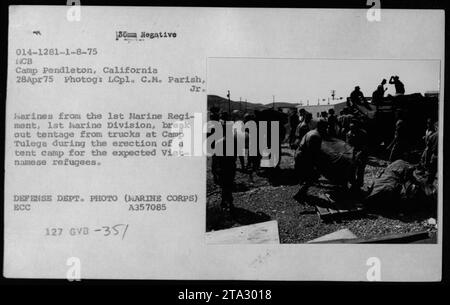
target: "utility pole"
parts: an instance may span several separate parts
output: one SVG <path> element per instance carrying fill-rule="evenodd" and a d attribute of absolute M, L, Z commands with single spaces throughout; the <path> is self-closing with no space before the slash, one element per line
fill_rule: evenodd
<path fill-rule="evenodd" d="M 275 109 L 275 97 L 273 94 L 273 109 Z"/>
<path fill-rule="evenodd" d="M 229 89 L 227 94 L 228 100 L 228 110 L 230 116 L 231 114 L 231 103 L 230 96 L 230 92 Z"/>
<path fill-rule="evenodd" d="M 242 98 L 240 96 L 239 106 L 239 110 L 242 111 L 242 104 L 241 104 L 242 102 Z"/>

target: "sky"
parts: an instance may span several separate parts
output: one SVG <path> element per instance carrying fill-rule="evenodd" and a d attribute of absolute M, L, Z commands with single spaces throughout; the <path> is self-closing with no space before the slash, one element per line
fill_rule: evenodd
<path fill-rule="evenodd" d="M 321 104 L 327 104 L 321 100 L 331 98 L 331 90 L 335 90 L 335 98 L 347 98 L 356 85 L 360 87 L 365 96 L 370 97 L 383 78 L 389 79 L 391 75 L 398 75 L 405 86 L 405 94 L 439 90 L 440 81 L 440 60 L 368 60 L 282 59 L 230 58 L 210 58 L 208 64 L 208 94 L 226 97 L 227 90 L 230 90 L 231 99 L 237 101 L 241 98 L 250 102 L 271 103 L 274 95 L 276 102 L 306 103 L 309 98 L 310 105 L 316 105 L 319 97 Z M 387 84 L 386 94 L 395 94 L 394 85 Z M 330 101 L 330 104 L 341 101 Z"/>

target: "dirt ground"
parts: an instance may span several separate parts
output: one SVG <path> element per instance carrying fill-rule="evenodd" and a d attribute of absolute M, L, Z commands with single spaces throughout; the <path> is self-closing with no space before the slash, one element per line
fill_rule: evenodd
<path fill-rule="evenodd" d="M 208 157 L 207 188 L 207 214 L 206 225 L 207 231 L 224 229 L 271 220 L 278 220 L 280 243 L 303 243 L 335 231 L 346 228 L 353 232 L 358 238 L 367 238 L 380 237 L 384 235 L 425 231 L 436 232 L 436 227 L 427 221 L 430 217 L 437 218 L 434 209 L 420 209 L 405 213 L 397 212 L 378 214 L 380 213 L 361 213 L 350 215 L 335 221 L 323 221 L 317 213 L 314 205 L 304 205 L 293 199 L 293 195 L 298 191 L 298 186 L 295 182 L 293 168 L 294 164 L 293 151 L 287 147 L 283 147 L 278 179 L 271 179 L 272 175 L 262 172 L 257 175 L 253 173 L 253 179 L 251 180 L 248 173 L 241 171 L 239 162 L 237 162 L 238 169 L 235 180 L 235 189 L 233 193 L 235 213 L 232 219 L 226 219 L 220 209 L 220 202 L 221 198 L 220 189 L 213 181 L 211 170 L 211 159 Z M 370 184 L 387 165 L 387 162 L 371 157 L 365 172 L 365 185 Z M 309 190 L 309 196 L 313 202 L 315 197 L 330 191 L 334 187 L 322 176 L 317 183 Z"/>

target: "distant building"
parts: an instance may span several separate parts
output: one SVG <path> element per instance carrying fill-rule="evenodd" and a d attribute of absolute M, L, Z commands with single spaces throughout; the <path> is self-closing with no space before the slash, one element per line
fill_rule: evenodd
<path fill-rule="evenodd" d="M 347 106 L 347 102 L 342 102 L 332 105 L 334 106 L 335 114 L 338 115 L 339 115 L 342 110 Z"/>

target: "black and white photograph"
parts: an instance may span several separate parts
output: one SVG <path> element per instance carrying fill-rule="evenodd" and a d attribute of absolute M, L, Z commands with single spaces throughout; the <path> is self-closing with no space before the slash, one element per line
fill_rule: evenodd
<path fill-rule="evenodd" d="M 382 59 L 372 60 L 236 58 L 210 58 L 208 63 L 209 83 L 207 100 L 209 120 L 220 122 L 224 129 L 222 138 L 233 132 L 227 143 L 234 139 L 236 156 L 213 154 L 207 160 L 207 199 L 206 226 L 208 243 L 436 243 L 437 224 L 438 154 L 439 120 L 440 60 L 396 60 Z M 279 159 L 265 166 L 260 145 L 254 151 L 250 147 L 255 129 L 251 128 L 251 122 L 256 122 L 258 135 L 265 134 L 280 136 L 276 144 L 271 137 L 266 146 L 273 151 L 279 150 Z M 277 122 L 278 132 L 274 134 L 259 122 Z M 225 128 L 226 122 L 232 124 L 232 129 Z M 244 145 L 239 146 L 240 139 Z"/>

